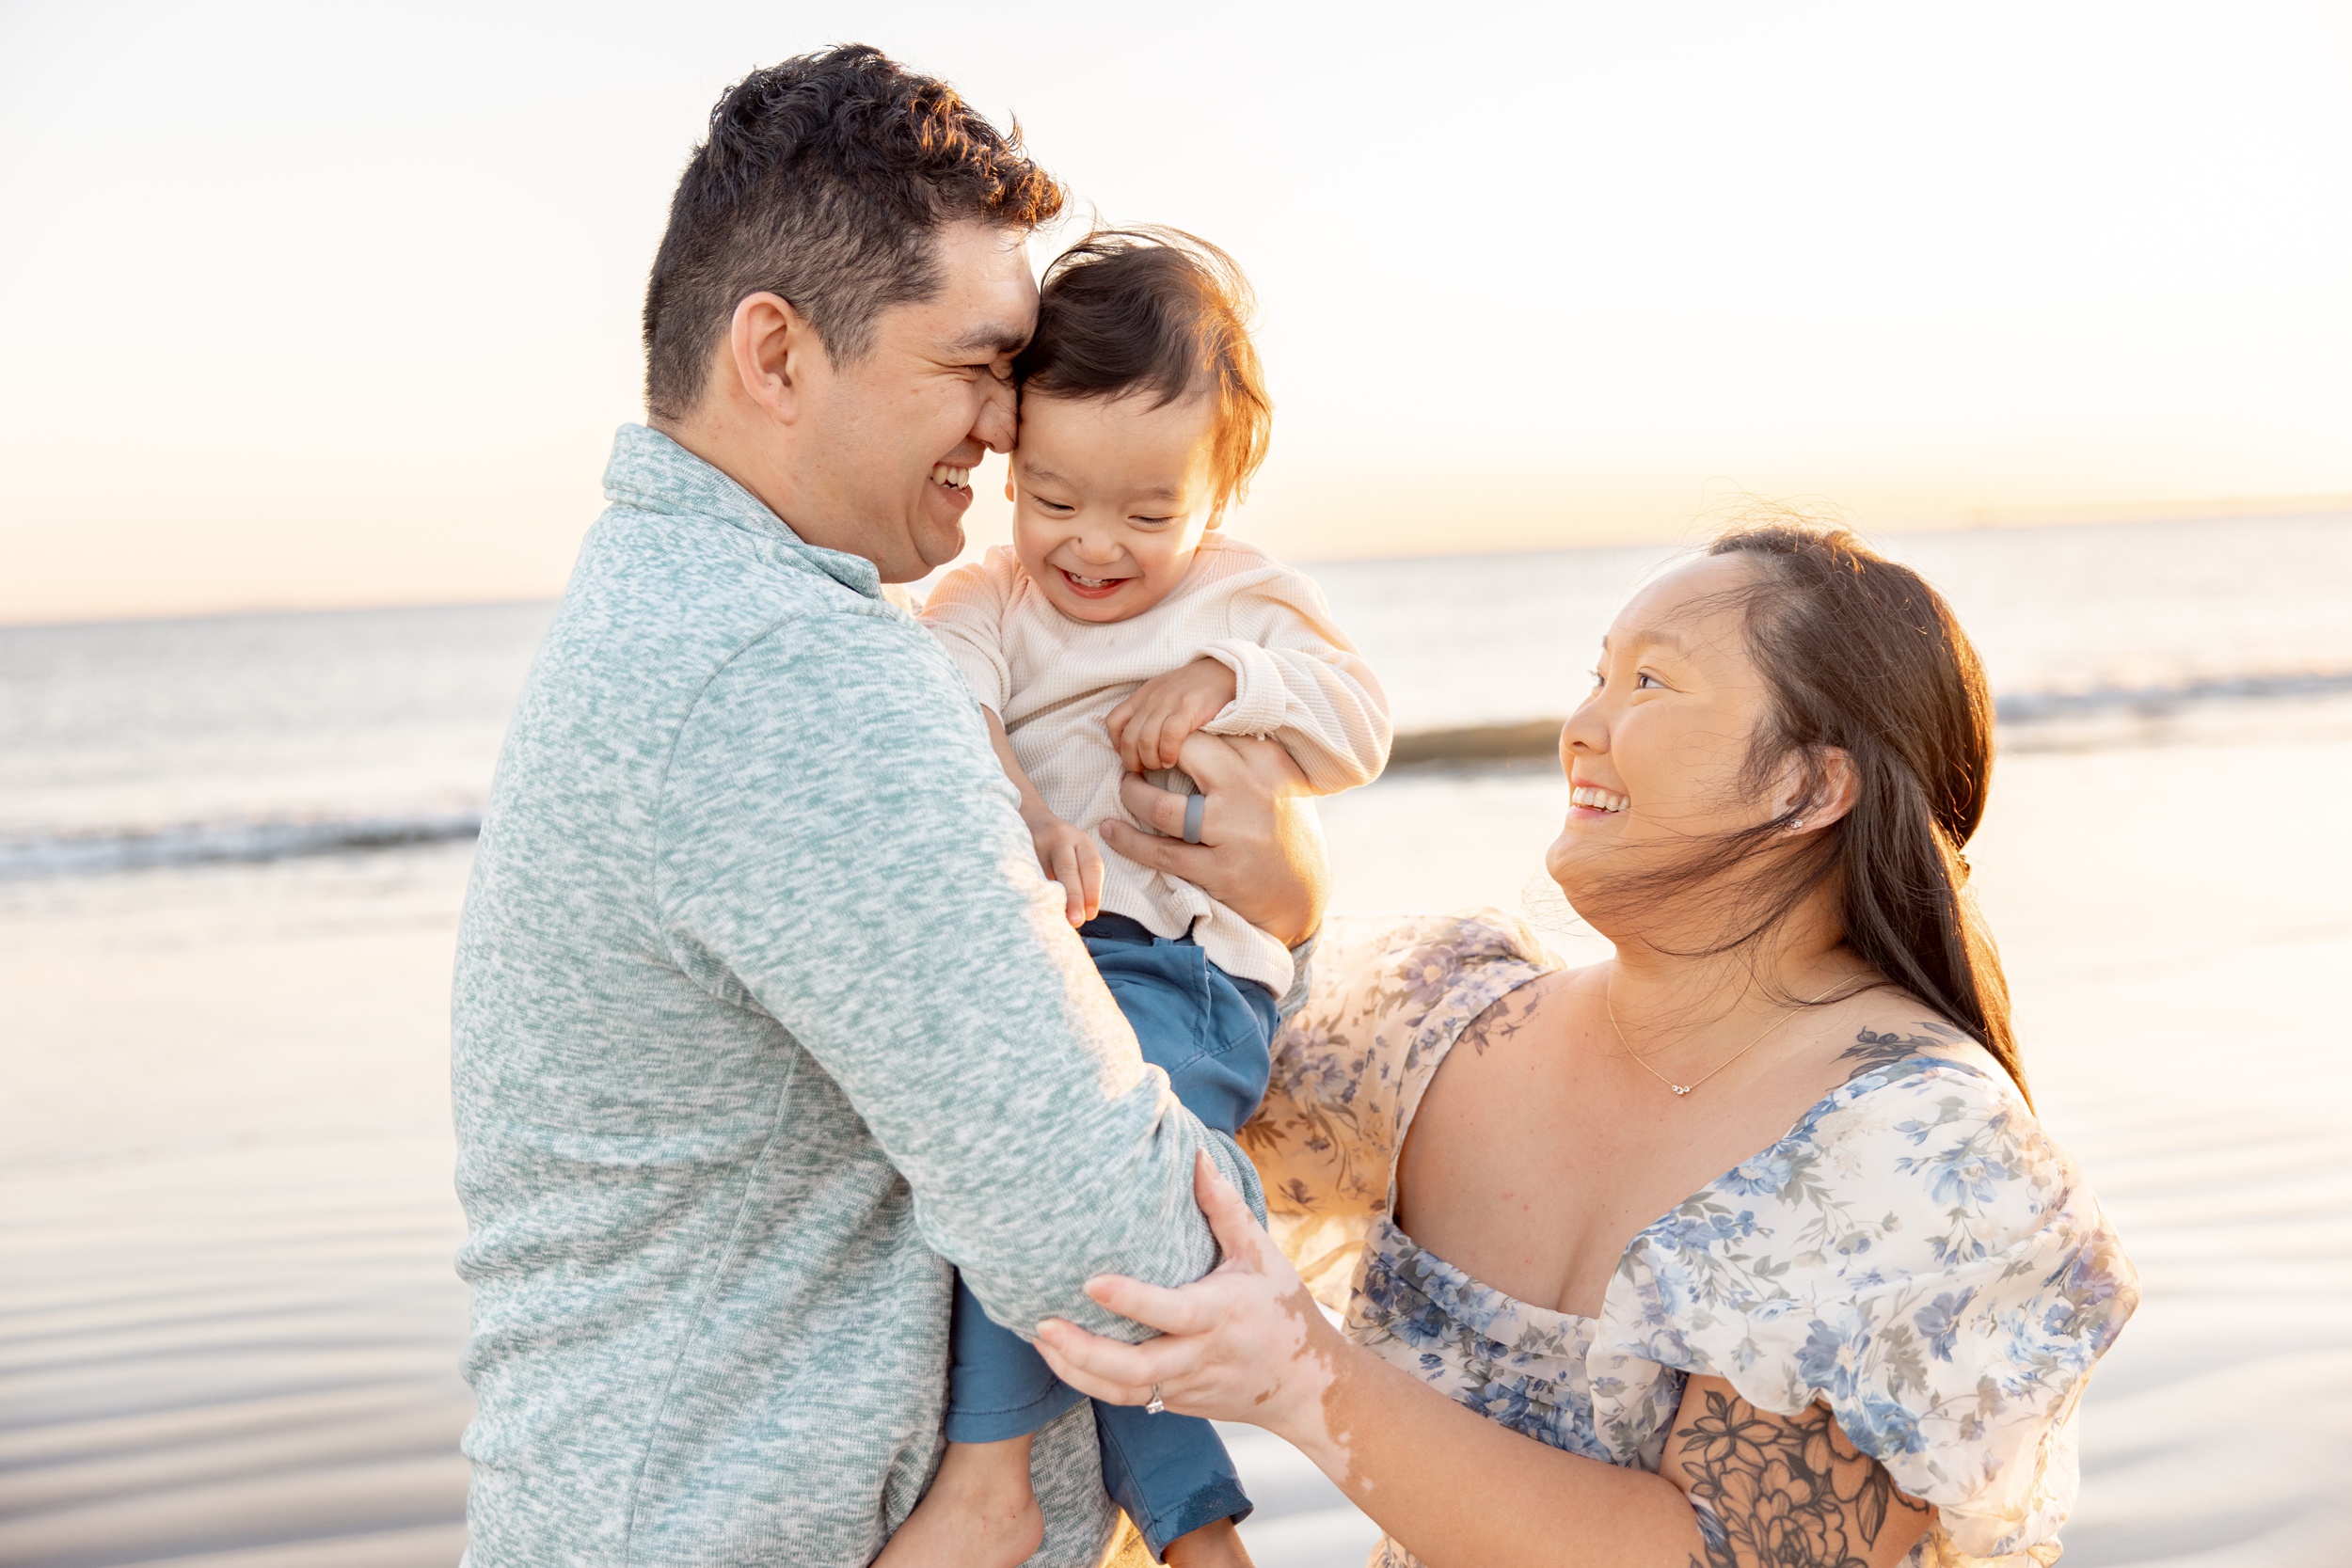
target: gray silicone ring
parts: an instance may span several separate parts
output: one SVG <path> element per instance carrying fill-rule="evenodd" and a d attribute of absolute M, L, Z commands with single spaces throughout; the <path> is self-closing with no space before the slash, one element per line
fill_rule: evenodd
<path fill-rule="evenodd" d="M 1187 798 L 1183 836 L 1185 843 L 1198 845 L 1201 842 L 1200 833 L 1205 809 L 1205 794 L 1196 793 Z"/>

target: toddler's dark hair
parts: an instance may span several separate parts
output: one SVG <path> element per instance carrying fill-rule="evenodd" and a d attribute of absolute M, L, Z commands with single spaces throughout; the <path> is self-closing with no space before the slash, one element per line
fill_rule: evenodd
<path fill-rule="evenodd" d="M 1155 408 L 1201 392 L 1215 399 L 1213 463 L 1217 515 L 1241 499 L 1269 449 L 1272 406 L 1248 329 L 1255 298 L 1239 266 L 1220 248 L 1180 230 L 1154 227 L 1095 231 L 1059 256 L 1045 271 L 1037 330 L 1013 368 L 1023 388 L 1074 398 L 1113 398 L 1132 393 L 1156 393 Z"/>

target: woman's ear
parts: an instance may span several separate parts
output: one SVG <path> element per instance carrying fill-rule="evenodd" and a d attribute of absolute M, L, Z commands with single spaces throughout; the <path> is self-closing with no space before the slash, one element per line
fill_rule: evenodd
<path fill-rule="evenodd" d="M 1850 752 L 1841 748 L 1829 747 L 1815 755 L 1810 772 L 1811 790 L 1784 808 L 1799 814 L 1788 829 L 1789 832 L 1820 830 L 1839 820 L 1852 809 L 1859 797 L 1859 775 Z"/>

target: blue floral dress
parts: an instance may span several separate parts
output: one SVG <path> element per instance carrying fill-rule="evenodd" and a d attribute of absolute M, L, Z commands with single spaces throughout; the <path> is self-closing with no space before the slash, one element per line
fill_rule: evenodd
<path fill-rule="evenodd" d="M 2076 1409 L 2089 1374 L 2137 1303 L 2137 1277 L 2081 1175 L 2004 1078 L 1894 1041 L 1776 1142 L 1708 1185 L 1633 1238 L 1594 1319 L 1516 1301 L 1420 1247 L 1391 1223 L 1396 1155 L 1422 1095 L 1454 1040 L 1495 1000 L 1554 967 L 1524 927 L 1489 915 L 1426 919 L 1326 937 L 1309 1003 L 1277 1038 L 1270 1096 L 1242 1139 L 1265 1179 L 1272 1228 L 1320 1299 L 1343 1315 L 1352 1338 L 1494 1420 L 1567 1452 L 1655 1471 L 1689 1375 L 1722 1376 L 1756 1407 L 1790 1415 L 1820 1402 L 1908 1495 L 1937 1505 L 1937 1523 L 1907 1560 L 1915 1568 L 2019 1568 L 2053 1562 L 2076 1486 Z M 1377 1568 L 1411 1568 L 1411 1555 L 1385 1540 L 1371 1560 Z"/>

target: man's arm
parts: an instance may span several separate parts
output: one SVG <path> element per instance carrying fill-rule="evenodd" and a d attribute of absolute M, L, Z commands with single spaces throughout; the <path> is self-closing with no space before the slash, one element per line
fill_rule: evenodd
<path fill-rule="evenodd" d="M 681 733 L 659 810 L 657 888 L 666 941 L 682 966 L 717 994 L 771 1014 L 837 1083 L 913 1190 L 925 1239 L 960 1267 L 994 1317 L 1024 1329 L 1048 1315 L 1071 1315 L 1133 1336 L 1082 1295 L 1084 1279 L 1106 1269 L 1171 1282 L 1195 1277 L 1214 1262 L 1215 1249 L 1190 1195 L 1193 1151 L 1203 1148 L 1238 1181 L 1255 1179 L 1228 1141 L 1209 1134 L 1142 1066 L 1129 1029 L 1064 920 L 1061 897 L 1039 875 L 1012 790 L 956 672 L 918 626 L 879 617 L 828 613 L 790 623 L 748 648 L 714 676 Z"/>

